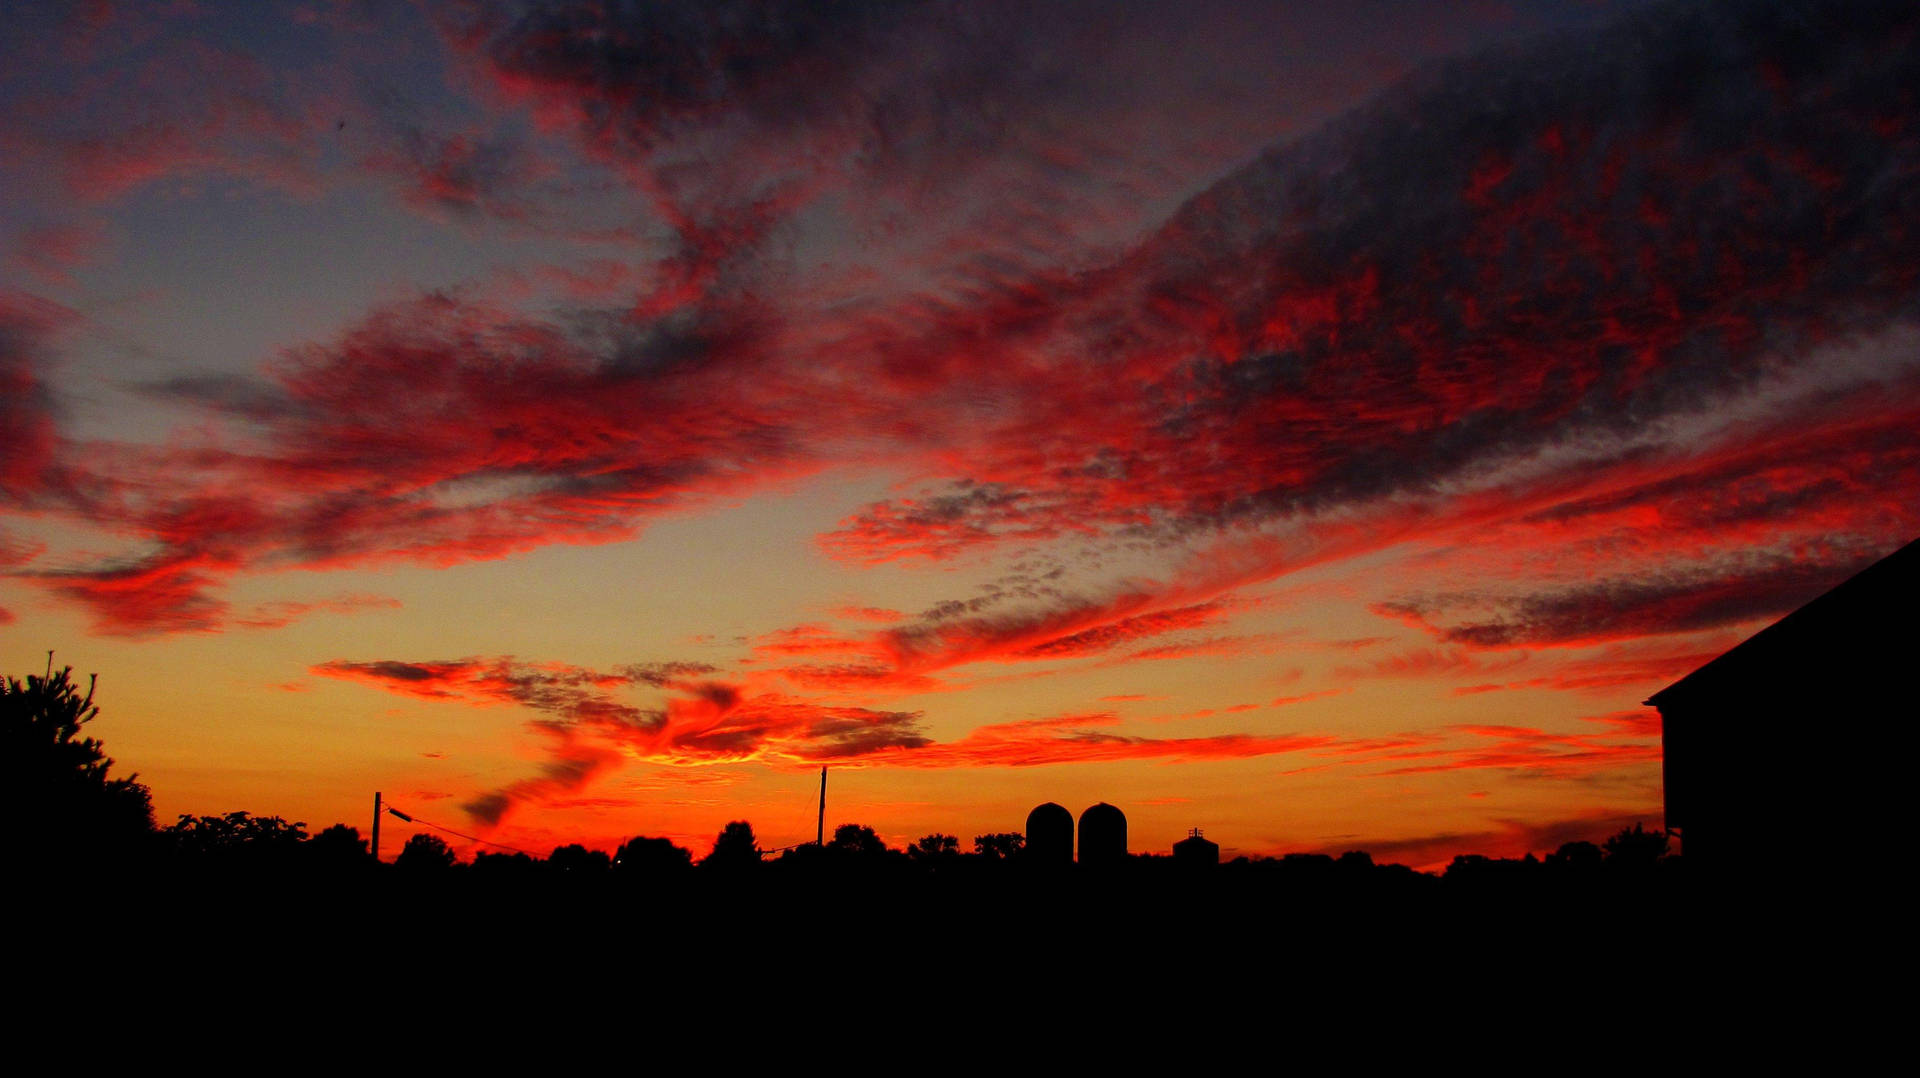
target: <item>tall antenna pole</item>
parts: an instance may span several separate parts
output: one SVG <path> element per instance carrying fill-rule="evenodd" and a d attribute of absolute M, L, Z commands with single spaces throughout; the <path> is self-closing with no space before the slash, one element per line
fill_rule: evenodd
<path fill-rule="evenodd" d="M 370 845 L 373 860 L 377 863 L 379 859 L 380 831 L 380 820 L 382 812 L 382 792 L 376 791 L 374 798 L 374 805 Z"/>
<path fill-rule="evenodd" d="M 827 774 L 827 767 L 823 766 L 821 770 L 821 776 L 816 836 L 816 846 L 824 846 L 824 814 Z"/>

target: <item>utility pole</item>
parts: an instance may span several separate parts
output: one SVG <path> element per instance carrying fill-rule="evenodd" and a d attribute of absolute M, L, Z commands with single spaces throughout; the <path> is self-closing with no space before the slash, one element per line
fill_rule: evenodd
<path fill-rule="evenodd" d="M 821 772 L 821 776 L 816 836 L 816 846 L 824 846 L 824 813 L 827 773 L 827 767 L 823 765 Z"/>
<path fill-rule="evenodd" d="M 370 845 L 373 859 L 377 864 L 379 860 L 380 830 L 380 821 L 382 813 L 382 792 L 376 791 L 374 798 L 374 804 Z"/>

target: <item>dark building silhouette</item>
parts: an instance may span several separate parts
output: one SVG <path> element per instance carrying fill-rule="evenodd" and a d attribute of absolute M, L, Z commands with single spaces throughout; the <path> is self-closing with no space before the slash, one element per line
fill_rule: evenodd
<path fill-rule="evenodd" d="M 1220 857 L 1220 847 L 1215 843 L 1205 838 L 1200 828 L 1193 828 L 1188 837 L 1173 844 L 1173 856 L 1177 864 L 1201 866 L 1218 864 Z"/>
<path fill-rule="evenodd" d="M 1027 817 L 1025 855 L 1032 862 L 1044 865 L 1065 865 L 1072 863 L 1074 844 L 1074 822 L 1071 812 L 1057 803 L 1048 802 L 1034 808 Z"/>
<path fill-rule="evenodd" d="M 1920 638 L 1920 540 L 1908 544 L 1647 699 L 1663 718 L 1665 825 L 1679 837 L 1689 863 L 1785 867 L 1796 860 L 1834 855 L 1836 844 L 1863 856 L 1885 856 L 1892 848 L 1896 796 L 1904 796 L 1907 761 L 1887 733 L 1918 716 L 1914 676 Z"/>
<path fill-rule="evenodd" d="M 1128 856 L 1127 837 L 1127 823 L 1123 812 L 1115 806 L 1102 802 L 1087 809 L 1081 816 L 1079 823 L 1079 863 L 1084 866 L 1101 867 L 1123 863 Z"/>

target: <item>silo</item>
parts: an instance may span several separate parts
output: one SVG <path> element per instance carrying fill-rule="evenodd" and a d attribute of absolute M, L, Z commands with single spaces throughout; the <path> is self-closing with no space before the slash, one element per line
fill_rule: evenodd
<path fill-rule="evenodd" d="M 1079 861 L 1082 866 L 1099 867 L 1123 864 L 1128 855 L 1126 818 L 1123 812 L 1115 806 L 1102 802 L 1087 809 L 1079 820 Z"/>
<path fill-rule="evenodd" d="M 1057 803 L 1047 802 L 1033 809 L 1027 818 L 1026 827 L 1025 856 L 1030 863 L 1049 866 L 1070 864 L 1073 859 L 1074 835 L 1074 822 L 1071 812 Z"/>

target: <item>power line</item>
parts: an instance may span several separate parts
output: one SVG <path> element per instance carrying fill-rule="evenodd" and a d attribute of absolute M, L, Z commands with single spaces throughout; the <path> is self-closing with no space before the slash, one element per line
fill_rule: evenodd
<path fill-rule="evenodd" d="M 441 831 L 477 843 L 508 850 L 531 857 L 536 857 L 529 852 L 516 847 L 473 836 L 409 814 L 401 811 L 388 804 L 384 807 L 386 812 L 407 822 Z"/>

